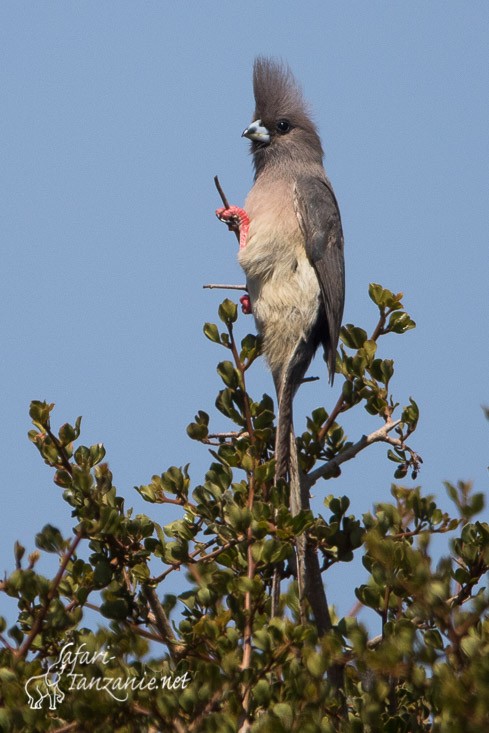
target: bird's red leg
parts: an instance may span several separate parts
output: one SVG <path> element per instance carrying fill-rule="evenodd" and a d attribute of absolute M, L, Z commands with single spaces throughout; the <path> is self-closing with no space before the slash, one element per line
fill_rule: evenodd
<path fill-rule="evenodd" d="M 220 221 L 224 222 L 228 227 L 230 231 L 239 231 L 239 248 L 242 249 L 246 246 L 246 242 L 249 226 L 249 218 L 246 212 L 242 209 L 236 206 L 230 206 L 217 209 L 216 211 L 216 215 Z"/>
<path fill-rule="evenodd" d="M 228 226 L 229 230 L 239 233 L 239 249 L 245 248 L 249 227 L 249 218 L 245 210 L 235 206 L 228 206 L 216 210 L 216 215 L 220 221 L 224 222 Z M 249 296 L 248 294 L 241 296 L 240 301 L 243 313 L 247 315 L 252 313 L 252 308 Z"/>

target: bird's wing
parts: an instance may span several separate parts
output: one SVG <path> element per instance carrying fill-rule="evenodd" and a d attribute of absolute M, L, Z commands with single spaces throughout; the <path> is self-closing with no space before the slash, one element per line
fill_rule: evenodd
<path fill-rule="evenodd" d="M 332 188 L 327 180 L 312 176 L 304 176 L 297 179 L 294 190 L 294 198 L 295 210 L 304 236 L 306 253 L 316 272 L 320 286 L 324 305 L 328 333 L 321 339 L 326 345 L 326 357 L 331 383 L 334 377 L 336 352 L 343 313 L 345 288 L 343 242 L 343 235 L 339 208 Z"/>

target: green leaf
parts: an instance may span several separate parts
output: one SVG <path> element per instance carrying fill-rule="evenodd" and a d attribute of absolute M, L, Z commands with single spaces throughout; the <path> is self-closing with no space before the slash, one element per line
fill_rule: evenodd
<path fill-rule="evenodd" d="M 402 458 L 391 450 L 390 448 L 387 453 L 388 459 L 396 463 L 402 463 L 404 462 Z"/>
<path fill-rule="evenodd" d="M 205 323 L 203 327 L 203 331 L 205 336 L 211 341 L 217 343 L 221 343 L 221 338 L 216 324 L 210 323 Z"/>
<path fill-rule="evenodd" d="M 371 364 L 376 352 L 377 346 L 376 342 L 367 338 L 363 343 L 361 349 L 362 355 L 364 355 L 368 364 Z"/>
<path fill-rule="evenodd" d="M 85 446 L 79 446 L 79 448 L 75 451 L 74 455 L 74 459 L 78 466 L 83 467 L 90 467 L 90 449 Z"/>
<path fill-rule="evenodd" d="M 369 296 L 376 305 L 381 306 L 382 304 L 382 297 L 384 290 L 381 285 L 372 282 L 369 286 Z"/>
<path fill-rule="evenodd" d="M 61 552 L 65 547 L 65 543 L 59 529 L 50 524 L 46 524 L 41 531 L 41 532 L 36 535 L 35 541 L 38 548 L 51 553 Z"/>
<path fill-rule="evenodd" d="M 65 423 L 59 430 L 59 438 L 61 445 L 65 446 L 76 440 L 79 434 L 79 429 L 78 431 L 72 426 L 68 423 Z"/>
<path fill-rule="evenodd" d="M 89 457 L 90 465 L 93 467 L 101 462 L 104 458 L 106 454 L 105 448 L 101 442 L 90 447 L 89 452 L 90 456 Z"/>
<path fill-rule="evenodd" d="M 113 573 L 112 568 L 110 564 L 107 560 L 100 560 L 95 566 L 93 576 L 94 581 L 95 585 L 99 588 L 105 587 L 111 582 Z"/>
<path fill-rule="evenodd" d="M 229 361 L 224 361 L 219 363 L 217 367 L 217 371 L 226 386 L 230 388 L 235 389 L 240 385 L 240 376 L 233 364 Z"/>
<path fill-rule="evenodd" d="M 328 661 L 324 654 L 320 654 L 316 652 L 310 652 L 306 657 L 306 664 L 307 668 L 313 677 L 321 679 L 325 673 L 328 665 Z"/>
<path fill-rule="evenodd" d="M 54 403 L 48 403 L 34 400 L 30 404 L 29 414 L 34 424 L 41 429 L 49 428 L 49 420 L 50 414 L 54 407 Z"/>
<path fill-rule="evenodd" d="M 150 573 L 148 566 L 144 563 L 135 564 L 131 569 L 132 574 L 138 581 L 142 582 L 146 581 L 149 577 Z"/>
<path fill-rule="evenodd" d="M 401 418 L 402 422 L 407 424 L 412 431 L 416 428 L 419 417 L 419 409 L 415 401 L 411 398 L 409 398 L 410 405 L 404 407 Z"/>
<path fill-rule="evenodd" d="M 253 423 L 256 430 L 262 430 L 273 427 L 274 413 L 271 411 L 263 410 L 258 416 L 254 418 Z"/>
<path fill-rule="evenodd" d="M 4 682 L 5 683 L 9 683 L 14 682 L 17 678 L 17 677 L 14 671 L 6 667 L 0 667 L 0 681 Z"/>
<path fill-rule="evenodd" d="M 231 389 L 227 388 L 221 391 L 220 391 L 216 400 L 216 406 L 219 411 L 240 426 L 244 427 L 246 423 L 244 416 L 237 411 L 233 403 L 235 402 L 236 394 Z"/>
<path fill-rule="evenodd" d="M 190 423 L 187 427 L 186 431 L 188 436 L 194 440 L 201 441 L 206 439 L 208 435 L 209 431 L 206 425 L 194 423 Z"/>
<path fill-rule="evenodd" d="M 369 296 L 378 307 L 382 310 L 388 309 L 391 310 L 398 310 L 402 309 L 402 304 L 401 302 L 403 295 L 402 293 L 395 294 L 391 291 L 378 284 L 372 283 L 369 286 Z"/>
<path fill-rule="evenodd" d="M 242 339 L 241 343 L 241 347 L 240 358 L 242 362 L 246 359 L 250 362 L 254 360 L 258 356 L 260 352 L 260 338 L 253 334 L 248 334 Z"/>
<path fill-rule="evenodd" d="M 288 703 L 278 703 L 273 706 L 273 713 L 280 719 L 282 724 L 286 730 L 291 730 L 294 718 L 292 706 Z"/>
<path fill-rule="evenodd" d="M 369 414 L 375 415 L 377 414 L 384 415 L 387 407 L 387 403 L 385 399 L 378 394 L 374 394 L 366 400 L 365 408 Z"/>
<path fill-rule="evenodd" d="M 381 368 L 382 378 L 383 383 L 387 386 L 394 373 L 394 364 L 393 360 L 387 359 L 382 360 L 380 368 Z"/>
<path fill-rule="evenodd" d="M 124 599 L 116 599 L 114 600 L 108 600 L 101 604 L 100 611 L 106 618 L 123 621 L 127 618 L 129 611 L 128 602 Z"/>
<path fill-rule="evenodd" d="M 229 325 L 233 323 L 237 320 L 238 311 L 237 308 L 237 304 L 232 301 L 226 298 L 219 307 L 218 312 L 219 317 L 224 324 Z"/>
<path fill-rule="evenodd" d="M 357 327 L 352 324 L 345 324 L 340 331 L 340 338 L 347 347 L 354 349 L 358 349 L 362 347 L 367 339 L 367 332 L 361 328 Z"/>
<path fill-rule="evenodd" d="M 402 311 L 395 311 L 390 317 L 387 327 L 387 329 L 389 332 L 401 334 L 416 327 L 416 323 L 412 320 L 408 314 Z"/>
<path fill-rule="evenodd" d="M 22 544 L 17 541 L 14 544 L 14 555 L 17 568 L 18 567 L 20 567 L 22 559 L 25 553 L 25 548 Z"/>
<path fill-rule="evenodd" d="M 396 470 L 393 476 L 397 479 L 401 479 L 405 477 L 407 475 L 408 471 L 408 466 L 405 464 L 401 464 Z"/>

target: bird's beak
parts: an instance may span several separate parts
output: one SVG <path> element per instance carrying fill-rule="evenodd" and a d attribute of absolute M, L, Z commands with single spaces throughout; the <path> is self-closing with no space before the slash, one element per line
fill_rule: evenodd
<path fill-rule="evenodd" d="M 246 137 L 253 141 L 264 143 L 270 143 L 270 132 L 266 127 L 262 125 L 261 120 L 255 120 L 243 131 L 242 136 Z"/>

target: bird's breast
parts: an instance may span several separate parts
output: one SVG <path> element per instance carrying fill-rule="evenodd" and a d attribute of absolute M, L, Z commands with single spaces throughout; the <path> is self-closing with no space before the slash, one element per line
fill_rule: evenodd
<path fill-rule="evenodd" d="M 239 261 L 249 278 L 264 281 L 271 277 L 281 277 L 296 269 L 298 258 L 305 253 L 303 237 L 294 208 L 293 183 L 286 181 L 263 181 L 259 179 L 252 188 L 245 203 L 245 209 L 250 220 L 250 224 L 245 247 L 239 252 Z"/>
<path fill-rule="evenodd" d="M 246 244 L 239 252 L 239 261 L 247 276 L 247 285 L 257 327 L 263 338 L 264 352 L 273 374 L 278 372 L 288 360 L 301 339 L 307 340 L 316 322 L 320 299 L 320 288 L 316 274 L 306 255 L 303 235 L 294 209 L 292 184 L 279 183 L 271 187 L 271 191 L 261 191 L 256 183 L 245 204 L 250 223 Z"/>

